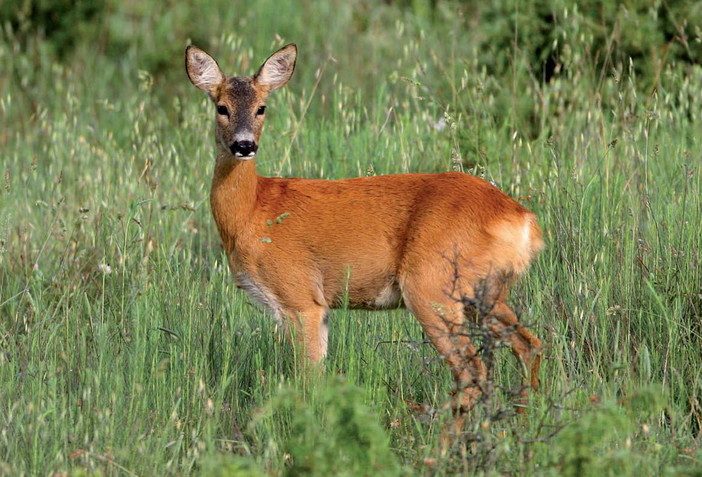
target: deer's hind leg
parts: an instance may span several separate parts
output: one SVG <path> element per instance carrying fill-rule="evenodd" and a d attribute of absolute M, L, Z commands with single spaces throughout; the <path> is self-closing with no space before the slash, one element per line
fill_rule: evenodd
<path fill-rule="evenodd" d="M 515 313 L 504 302 L 500 301 L 494 304 L 487 317 L 487 325 L 497 338 L 509 343 L 512 351 L 519 363 L 522 376 L 522 386 L 517 403 L 517 412 L 521 413 L 525 411 L 528 398 L 528 393 L 530 388 L 534 390 L 538 389 L 539 383 L 539 373 L 541 358 L 541 340 L 527 329 L 521 326 Z"/>
<path fill-rule="evenodd" d="M 464 327 L 465 319 L 463 305 L 446 294 L 436 290 L 434 284 L 408 283 L 403 288 L 403 298 L 406 305 L 415 316 L 440 355 L 449 367 L 455 381 L 454 410 L 458 416 L 472 409 L 482 393 L 487 380 L 487 370 Z"/>

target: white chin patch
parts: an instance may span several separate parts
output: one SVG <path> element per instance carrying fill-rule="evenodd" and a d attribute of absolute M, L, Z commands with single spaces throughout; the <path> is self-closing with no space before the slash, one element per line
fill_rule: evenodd
<path fill-rule="evenodd" d="M 242 154 L 238 152 L 234 154 L 234 157 L 244 160 L 249 160 L 254 158 L 256 154 L 255 152 L 252 152 L 245 156 Z"/>

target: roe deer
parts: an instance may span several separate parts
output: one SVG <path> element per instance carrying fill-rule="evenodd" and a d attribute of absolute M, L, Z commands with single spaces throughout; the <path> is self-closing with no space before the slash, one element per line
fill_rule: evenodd
<path fill-rule="evenodd" d="M 293 74 L 298 48 L 291 43 L 271 55 L 253 76 L 225 76 L 213 58 L 195 46 L 186 47 L 186 69 L 191 82 L 208 95 L 216 107 L 216 159 L 210 197 L 212 211 L 236 284 L 272 311 L 299 343 L 311 362 L 319 362 L 327 355 L 327 313 L 347 300 L 350 307 L 368 309 L 395 308 L 404 304 L 413 313 L 452 372 L 456 385 L 456 411 L 470 410 L 484 388 L 487 372 L 477 350 L 461 326 L 475 297 L 490 304 L 486 319 L 489 329 L 508 344 L 520 362 L 524 385 L 520 401 L 526 402 L 527 387 L 537 388 L 541 341 L 520 325 L 514 312 L 505 304 L 508 288 L 544 246 L 535 215 L 486 181 L 464 173 L 406 174 L 332 180 L 262 177 L 257 174 L 255 163 L 269 93 L 285 85 Z"/>

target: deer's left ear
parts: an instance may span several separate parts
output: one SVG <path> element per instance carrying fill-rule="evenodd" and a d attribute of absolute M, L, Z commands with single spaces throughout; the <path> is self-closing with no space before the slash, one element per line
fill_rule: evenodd
<path fill-rule="evenodd" d="M 215 92 L 216 88 L 225 80 L 225 77 L 215 60 L 209 55 L 201 49 L 191 45 L 186 48 L 186 56 L 185 61 L 187 74 L 192 83 L 197 87 L 208 94 L 214 101 Z"/>
<path fill-rule="evenodd" d="M 291 77 L 294 71 L 297 53 L 297 48 L 295 44 L 289 44 L 272 54 L 262 65 L 254 76 L 254 82 L 270 91 L 277 89 L 285 85 Z"/>

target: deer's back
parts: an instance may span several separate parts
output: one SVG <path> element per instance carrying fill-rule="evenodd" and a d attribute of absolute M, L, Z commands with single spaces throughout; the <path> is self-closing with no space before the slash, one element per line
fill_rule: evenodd
<path fill-rule="evenodd" d="M 293 283 L 315 281 L 327 304 L 337 302 L 345 292 L 352 306 L 377 307 L 394 306 L 399 300 L 398 284 L 404 275 L 432 266 L 447 270 L 452 266 L 451 260 L 458 256 L 468 278 L 475 279 L 497 268 L 520 274 L 541 246 L 540 232 L 532 214 L 512 199 L 487 182 L 466 174 L 450 172 L 441 174 L 409 174 L 334 180 L 259 178 L 256 203 L 247 227 L 234 242 L 238 266 L 257 282 L 269 282 L 282 273 Z"/>

